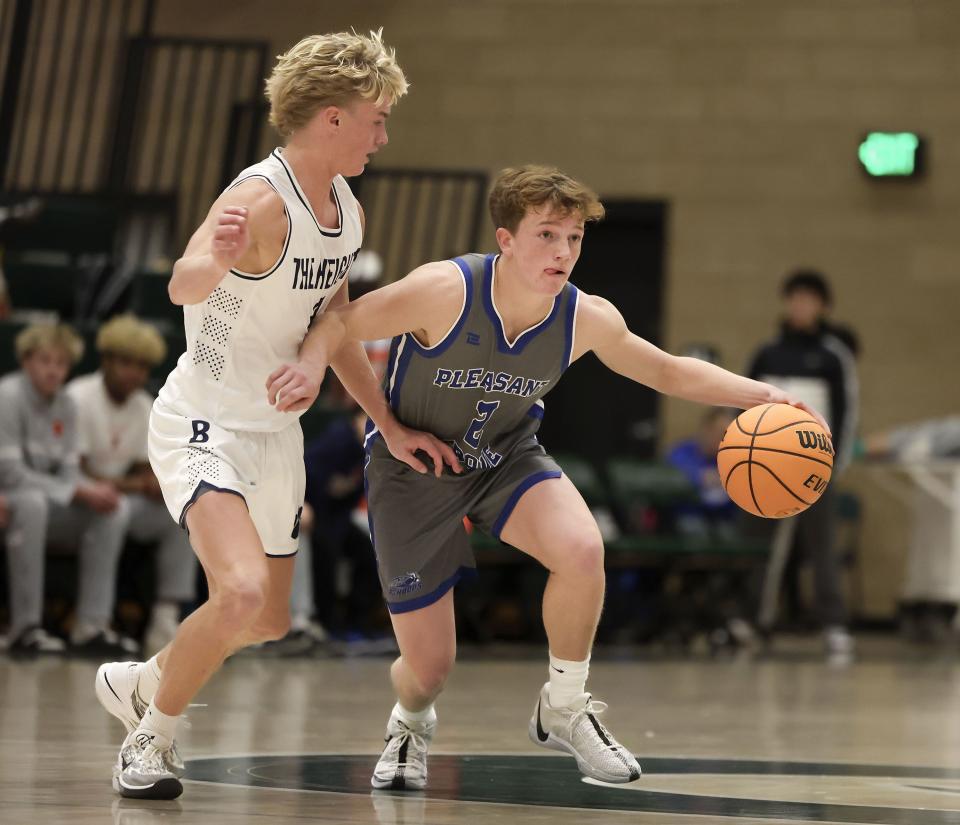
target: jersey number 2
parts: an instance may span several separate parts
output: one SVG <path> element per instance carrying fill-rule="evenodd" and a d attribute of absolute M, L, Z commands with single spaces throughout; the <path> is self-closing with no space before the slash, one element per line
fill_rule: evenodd
<path fill-rule="evenodd" d="M 481 401 L 477 403 L 477 409 L 478 417 L 473 420 L 464 437 L 464 442 L 474 449 L 478 449 L 484 427 L 501 403 L 500 401 Z"/>

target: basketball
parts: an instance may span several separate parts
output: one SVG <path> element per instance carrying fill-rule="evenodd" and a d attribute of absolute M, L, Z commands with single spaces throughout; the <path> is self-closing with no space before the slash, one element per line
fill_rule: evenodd
<path fill-rule="evenodd" d="M 767 518 L 784 518 L 802 512 L 819 499 L 830 480 L 834 455 L 831 438 L 817 421 L 805 411 L 786 404 L 765 404 L 743 411 L 729 426 L 719 446 L 717 464 L 724 489 L 735 503 L 751 514 Z"/>

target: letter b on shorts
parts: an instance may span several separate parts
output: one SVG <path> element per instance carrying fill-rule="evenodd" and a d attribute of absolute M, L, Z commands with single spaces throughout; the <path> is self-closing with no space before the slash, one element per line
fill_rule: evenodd
<path fill-rule="evenodd" d="M 209 441 L 209 436 L 210 422 L 202 420 L 192 420 L 193 435 L 189 441 L 189 443 L 205 443 Z"/>

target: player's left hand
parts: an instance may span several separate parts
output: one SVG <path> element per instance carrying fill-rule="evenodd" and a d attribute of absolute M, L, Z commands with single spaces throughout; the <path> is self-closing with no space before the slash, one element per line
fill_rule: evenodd
<path fill-rule="evenodd" d="M 317 398 L 325 371 L 305 362 L 298 362 L 294 364 L 284 364 L 268 376 L 266 386 L 269 403 L 281 412 L 298 412 L 308 409 Z"/>
<path fill-rule="evenodd" d="M 805 403 L 785 393 L 779 392 L 780 397 L 773 399 L 773 403 L 781 403 L 790 405 L 802 410 L 811 415 L 820 425 L 828 436 L 832 437 L 831 431 L 824 417 L 816 410 Z"/>
<path fill-rule="evenodd" d="M 434 475 L 439 478 L 446 463 L 456 473 L 462 472 L 462 468 L 452 448 L 431 434 L 407 428 L 399 423 L 388 433 L 381 431 L 386 445 L 393 456 L 408 465 L 418 473 L 427 474 L 428 467 L 415 455 L 417 451 L 423 451 L 432 459 L 434 466 Z"/>

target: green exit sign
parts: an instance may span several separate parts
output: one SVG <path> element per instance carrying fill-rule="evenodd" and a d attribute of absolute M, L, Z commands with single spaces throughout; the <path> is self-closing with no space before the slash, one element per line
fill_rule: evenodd
<path fill-rule="evenodd" d="M 860 144 L 858 154 L 860 162 L 868 174 L 873 177 L 916 177 L 922 170 L 922 159 L 924 142 L 919 135 L 909 132 L 869 132 Z"/>

